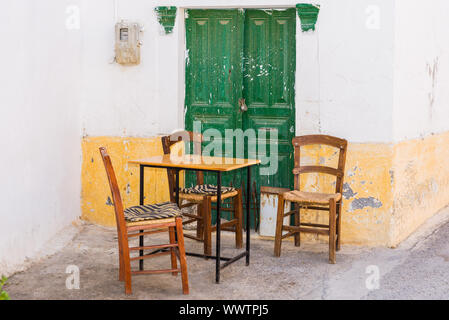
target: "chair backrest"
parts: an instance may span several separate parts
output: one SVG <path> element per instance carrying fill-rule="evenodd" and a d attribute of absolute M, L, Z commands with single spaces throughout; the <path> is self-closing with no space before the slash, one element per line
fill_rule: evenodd
<path fill-rule="evenodd" d="M 112 164 L 110 157 L 107 152 L 106 148 L 100 146 L 99 150 L 103 160 L 105 167 L 108 179 L 113 201 L 115 212 L 116 221 L 118 234 L 122 235 L 126 235 L 126 224 L 124 214 L 124 210 L 119 188 L 114 170 Z"/>
<path fill-rule="evenodd" d="M 343 182 L 345 170 L 345 166 L 347 147 L 347 140 L 326 135 L 307 135 L 303 136 L 294 137 L 292 141 L 294 149 L 294 167 L 293 171 L 294 177 L 294 186 L 295 190 L 300 190 L 300 175 L 304 173 L 322 173 L 332 175 L 336 177 L 336 193 L 342 193 L 343 187 Z M 327 145 L 339 149 L 338 168 L 333 168 L 328 166 L 312 165 L 301 165 L 300 159 L 301 151 L 301 147 L 308 145 Z"/>
<path fill-rule="evenodd" d="M 193 145 L 193 154 L 197 155 L 201 155 L 202 151 L 201 147 L 203 140 L 202 134 L 184 130 L 182 131 L 178 131 L 170 135 L 161 137 L 161 140 L 164 154 L 170 154 L 171 150 L 170 148 L 176 143 L 183 141 L 183 142 L 187 142 L 189 146 L 192 141 Z M 175 203 L 174 194 L 174 187 L 175 183 L 174 174 L 174 170 L 170 169 L 167 169 L 167 173 L 170 193 L 170 200 Z M 196 171 L 197 184 L 199 185 L 204 183 L 204 176 L 202 171 Z"/>

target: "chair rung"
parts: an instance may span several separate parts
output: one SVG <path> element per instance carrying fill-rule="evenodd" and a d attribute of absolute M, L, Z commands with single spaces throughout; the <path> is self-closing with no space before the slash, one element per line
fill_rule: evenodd
<path fill-rule="evenodd" d="M 130 258 L 130 261 L 141 260 L 149 258 L 151 258 L 159 256 L 171 254 L 171 251 L 163 251 L 165 252 L 161 252 L 150 254 L 148 254 L 141 256 L 134 257 Z"/>
<path fill-rule="evenodd" d="M 151 231 L 135 233 L 131 234 L 128 234 L 128 238 L 132 237 L 141 236 L 152 234 L 160 233 L 163 232 L 167 232 L 167 228 L 163 228 L 165 229 L 159 230 Z"/>
<path fill-rule="evenodd" d="M 327 225 L 322 224 L 306 223 L 301 223 L 301 226 L 316 227 L 323 228 L 327 228 L 328 230 L 329 226 Z"/>
<path fill-rule="evenodd" d="M 284 213 L 284 217 L 291 216 L 293 214 L 297 213 L 297 211 L 295 210 L 291 210 L 293 211 L 290 211 L 286 213 Z"/>
<path fill-rule="evenodd" d="M 196 219 L 188 219 L 190 220 L 183 221 L 182 224 L 184 225 L 189 224 L 194 222 L 198 222 L 198 220 Z"/>
<path fill-rule="evenodd" d="M 166 273 L 181 272 L 181 269 L 179 268 L 175 268 L 177 269 L 169 269 L 155 270 L 151 270 L 133 271 L 131 273 L 132 275 L 147 274 L 157 274 Z"/>
<path fill-rule="evenodd" d="M 199 237 L 193 236 L 186 233 L 184 233 L 184 237 L 192 239 L 198 241 L 203 241 L 203 239 Z"/>
<path fill-rule="evenodd" d="M 180 209 L 189 207 L 193 206 L 197 205 L 196 206 L 200 204 L 198 203 L 191 202 L 184 204 L 180 205 Z"/>
<path fill-rule="evenodd" d="M 288 231 L 310 233 L 320 234 L 329 235 L 329 230 L 312 228 L 311 227 L 307 227 L 289 226 L 283 226 L 282 229 Z"/>
<path fill-rule="evenodd" d="M 298 232 L 291 231 L 287 233 L 284 235 L 283 234 L 281 238 L 283 239 L 294 235 Z"/>
<path fill-rule="evenodd" d="M 299 205 L 300 209 L 309 210 L 318 210 L 329 211 L 329 207 L 310 206 L 304 205 Z"/>
<path fill-rule="evenodd" d="M 182 215 L 187 217 L 190 218 L 198 220 L 202 220 L 203 218 L 203 217 L 196 215 L 185 213 L 182 214 Z"/>
<path fill-rule="evenodd" d="M 233 219 L 235 220 L 232 220 L 228 222 L 223 223 L 220 225 L 221 229 L 233 226 L 239 221 L 237 219 Z M 211 231 L 216 231 L 216 225 L 211 227 Z"/>
<path fill-rule="evenodd" d="M 179 245 L 176 243 L 174 244 L 169 244 L 155 245 L 149 246 L 135 247 L 131 247 L 128 249 L 133 250 L 147 250 L 154 249 L 165 248 L 176 247 Z"/>
<path fill-rule="evenodd" d="M 168 227 L 176 226 L 176 223 L 174 222 L 170 222 L 166 223 L 157 223 L 145 225 L 139 225 L 131 226 L 127 227 L 127 231 L 129 232 L 133 231 L 137 231 L 151 229 L 160 229 Z"/>

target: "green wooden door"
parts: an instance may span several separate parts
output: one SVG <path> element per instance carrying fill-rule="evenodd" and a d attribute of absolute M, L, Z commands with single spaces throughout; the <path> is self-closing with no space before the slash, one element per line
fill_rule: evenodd
<path fill-rule="evenodd" d="M 276 171 L 268 175 L 258 174 L 265 168 L 273 167 L 273 163 L 268 163 L 253 171 L 258 191 L 260 186 L 292 187 L 293 150 L 291 140 L 295 133 L 295 104 L 294 100 L 295 72 L 295 46 L 296 12 L 294 8 L 283 10 L 260 10 L 256 9 L 240 10 L 188 10 L 186 21 L 186 67 L 185 126 L 187 130 L 192 130 L 194 121 L 202 121 L 202 132 L 211 128 L 218 130 L 222 135 L 221 143 L 224 155 L 232 157 L 236 155 L 235 139 L 224 140 L 226 129 L 254 130 L 260 145 L 253 148 L 258 143 L 255 138 L 245 139 L 245 157 L 254 158 L 276 159 Z M 233 173 L 223 177 L 223 183 L 240 186 L 242 179 L 241 173 Z M 242 112 L 239 107 L 239 98 L 244 98 L 247 106 L 247 111 Z M 277 139 L 270 139 L 270 134 L 271 130 L 277 130 Z M 215 183 L 215 176 L 206 177 L 207 183 Z M 194 178 L 188 177 L 187 184 L 194 184 Z M 261 140 L 262 132 L 266 133 L 266 138 Z M 234 142 L 234 148 L 225 147 Z M 229 154 L 225 154 L 225 150 L 233 150 Z"/>

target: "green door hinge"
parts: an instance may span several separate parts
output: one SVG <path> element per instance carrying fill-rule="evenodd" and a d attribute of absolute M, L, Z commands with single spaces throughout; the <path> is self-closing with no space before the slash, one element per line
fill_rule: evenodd
<path fill-rule="evenodd" d="M 310 4 L 306 4 L 302 3 L 300 4 L 296 4 L 296 6 L 297 12 L 301 22 L 301 28 L 303 32 L 309 31 L 310 30 L 314 31 L 320 8 L 320 5 Z"/>
<path fill-rule="evenodd" d="M 161 6 L 158 7 L 155 7 L 155 11 L 158 18 L 158 22 L 162 25 L 164 29 L 166 34 L 172 33 L 175 23 L 177 8 L 174 6 L 167 7 Z"/>

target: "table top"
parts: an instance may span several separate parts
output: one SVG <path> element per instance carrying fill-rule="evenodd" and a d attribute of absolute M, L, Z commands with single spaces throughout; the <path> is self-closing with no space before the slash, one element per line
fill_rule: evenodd
<path fill-rule="evenodd" d="M 154 156 L 147 158 L 133 160 L 129 160 L 128 163 L 131 164 L 143 165 L 155 167 L 190 169 L 213 171 L 221 171 L 225 172 L 260 164 L 261 160 L 251 159 L 228 158 L 222 157 L 211 157 L 195 155 L 186 155 L 180 156 L 171 154 L 173 155 Z"/>

